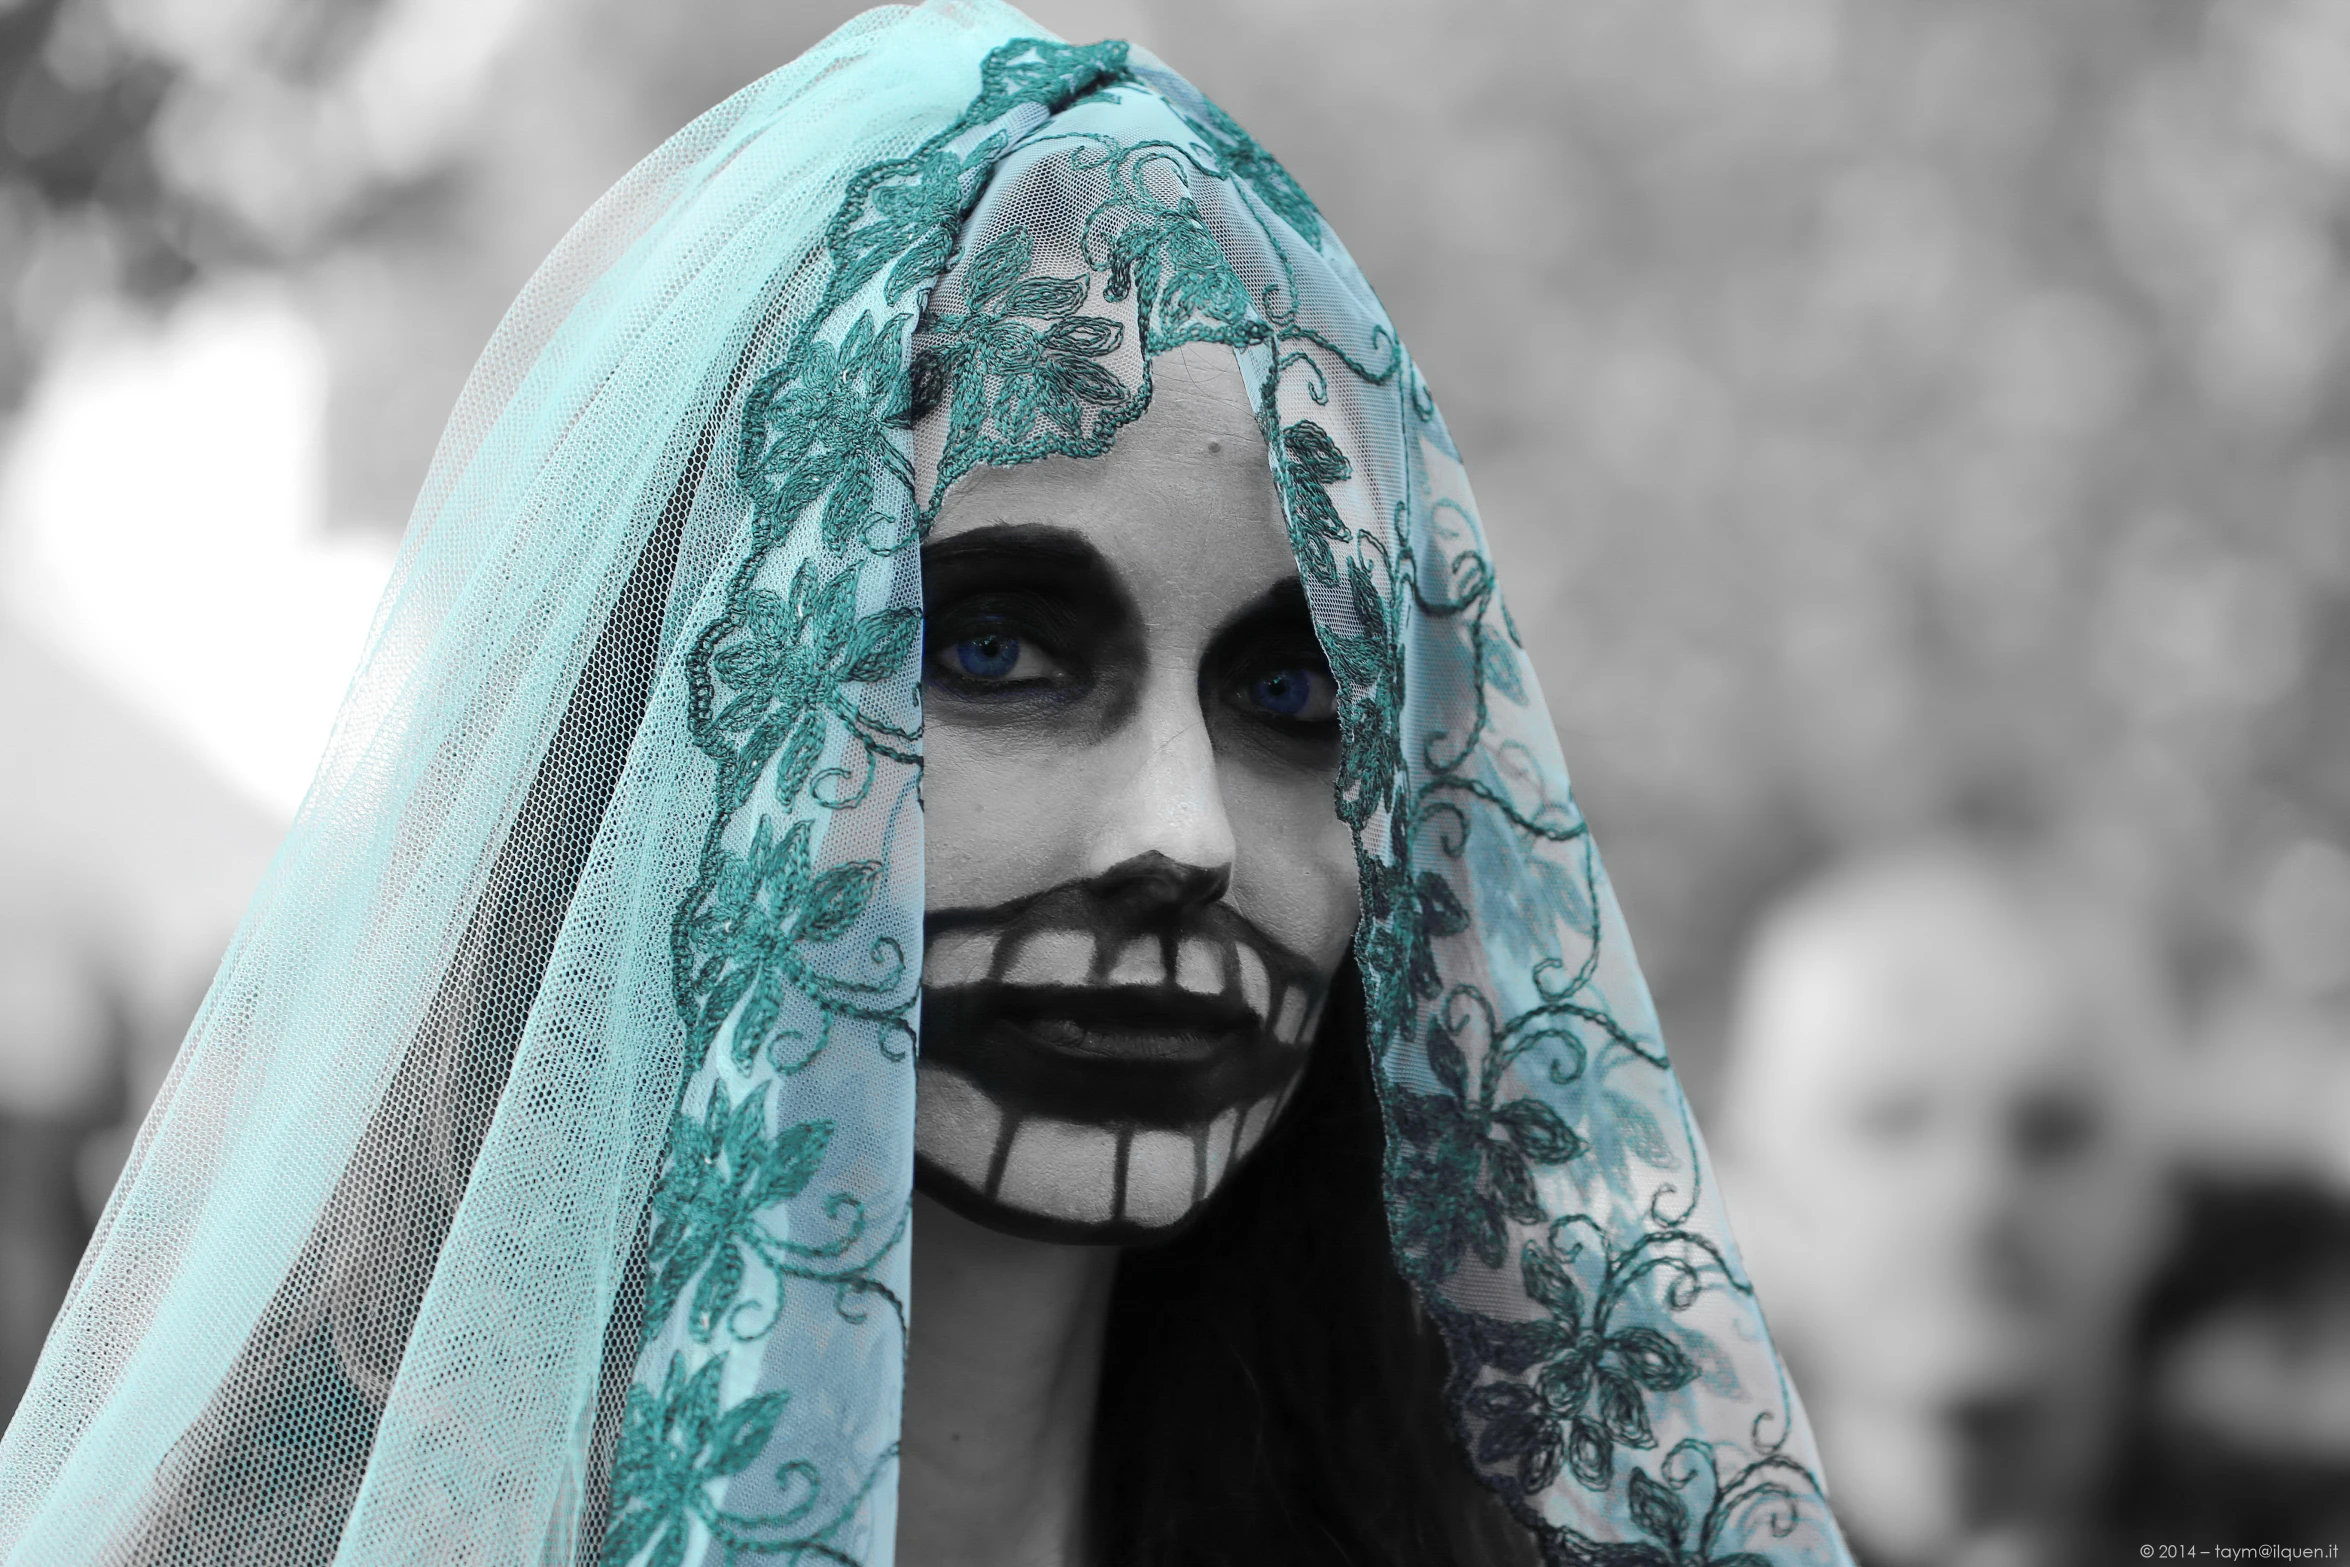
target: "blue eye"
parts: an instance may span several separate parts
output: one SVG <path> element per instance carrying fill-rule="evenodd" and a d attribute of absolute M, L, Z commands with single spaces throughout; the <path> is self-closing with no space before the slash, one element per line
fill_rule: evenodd
<path fill-rule="evenodd" d="M 1267 714 L 1290 720 L 1317 721 L 1330 717 L 1333 710 L 1333 693 L 1328 677 L 1319 671 L 1304 667 L 1274 669 L 1251 681 L 1244 689 L 1244 698 L 1247 705 Z"/>
<path fill-rule="evenodd" d="M 1020 661 L 1022 646 L 1017 638 L 995 634 L 989 634 L 962 640 L 952 645 L 948 653 L 953 665 L 960 673 L 973 679 L 990 680 L 1001 679 L 1011 674 Z"/>
<path fill-rule="evenodd" d="M 1285 670 L 1258 679 L 1250 686 L 1250 699 L 1261 709 L 1291 718 L 1302 711 L 1310 694 L 1310 679 L 1303 671 Z"/>

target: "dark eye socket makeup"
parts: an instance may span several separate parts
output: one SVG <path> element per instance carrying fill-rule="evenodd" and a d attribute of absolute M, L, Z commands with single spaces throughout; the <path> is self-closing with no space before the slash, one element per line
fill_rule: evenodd
<path fill-rule="evenodd" d="M 1302 586 L 1293 578 L 1276 585 L 1263 601 L 1241 614 L 1215 637 L 1203 659 L 1202 692 L 1245 718 L 1306 740 L 1326 735 L 1335 742 L 1335 685 L 1314 632 Z"/>
<path fill-rule="evenodd" d="M 957 535 L 924 548 L 925 682 L 929 691 L 977 717 L 1035 718 L 1074 704 L 1106 686 L 1115 694 L 1138 683 L 1145 659 L 1140 615 L 1125 584 L 1090 541 L 1074 531 L 1050 526 L 1004 524 Z M 1293 579 L 1278 584 L 1217 634 L 1202 660 L 1202 700 L 1220 730 L 1238 721 L 1251 738 L 1288 750 L 1318 751 L 1336 745 L 1335 684 L 1316 640 L 1302 587 Z"/>
<path fill-rule="evenodd" d="M 982 705 L 1056 706 L 1086 694 L 1104 675 L 1141 662 L 1139 618 L 1131 597 L 1096 548 L 1079 534 L 1054 527 L 998 525 L 927 545 L 923 553 L 925 624 L 924 680 L 932 691 L 960 701 Z"/>

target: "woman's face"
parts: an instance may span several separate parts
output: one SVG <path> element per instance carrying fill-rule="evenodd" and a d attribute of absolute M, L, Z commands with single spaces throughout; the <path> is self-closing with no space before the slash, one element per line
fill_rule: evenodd
<path fill-rule="evenodd" d="M 1339 743 L 1330 677 L 1315 640 L 1260 436 L 1229 349 L 1200 343 L 1157 358 L 1151 407 L 1103 457 L 977 471 L 956 482 L 924 550 L 927 911 L 917 1135 L 923 1189 L 986 1224 L 1039 1238 L 1117 1242 L 1165 1229 L 1194 1211 L 1261 1139 L 1293 1090 L 1359 912 L 1351 838 L 1332 807 Z"/>

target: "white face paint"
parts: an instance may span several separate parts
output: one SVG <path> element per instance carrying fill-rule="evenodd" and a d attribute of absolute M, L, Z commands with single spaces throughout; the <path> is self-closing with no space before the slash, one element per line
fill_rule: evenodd
<path fill-rule="evenodd" d="M 1262 441 L 1229 349 L 1201 343 L 1157 358 L 1151 408 L 1098 460 L 1055 459 L 966 475 L 950 493 L 924 550 L 927 943 L 916 1149 L 924 1189 L 986 1223 L 1046 1238 L 1118 1241 L 1165 1229 L 1193 1212 L 1259 1142 L 1288 1101 L 1356 923 L 1358 896 L 1351 838 L 1332 807 L 1339 748 L 1329 675 L 1313 636 Z"/>

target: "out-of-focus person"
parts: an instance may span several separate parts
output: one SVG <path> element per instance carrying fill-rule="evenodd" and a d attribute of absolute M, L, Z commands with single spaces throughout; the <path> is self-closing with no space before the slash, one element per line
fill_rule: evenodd
<path fill-rule="evenodd" d="M 2170 1224 L 2161 1142 L 2173 1033 L 2156 971 L 2124 922 L 2065 889 L 2046 869 L 2006 850 L 1955 840 L 1879 854 L 1836 868 L 1768 913 L 1755 936 L 1734 1014 L 1722 1138 L 1726 1189 L 1754 1271 L 1818 1429 L 1839 1515 L 1870 1567 L 2039 1567 L 2094 1559 L 2130 1310 Z"/>

